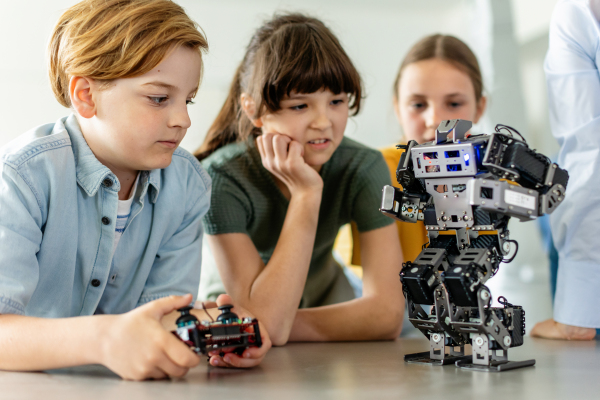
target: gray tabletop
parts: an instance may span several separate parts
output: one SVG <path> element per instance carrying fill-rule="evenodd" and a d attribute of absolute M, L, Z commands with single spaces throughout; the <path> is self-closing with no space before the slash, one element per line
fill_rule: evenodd
<path fill-rule="evenodd" d="M 318 399 L 322 398 L 359 399 L 401 398 L 410 399 L 511 399 L 515 398 L 536 399 L 600 399 L 600 345 L 597 341 L 587 342 L 552 341 L 527 338 L 524 346 L 509 351 L 509 360 L 537 359 L 536 366 L 498 373 L 489 373 L 459 370 L 452 365 L 442 367 L 438 366 L 407 364 L 403 362 L 403 354 L 428 350 L 428 341 L 410 338 L 392 342 L 342 343 L 300 343 L 272 349 L 259 367 L 249 370 L 238 370 L 214 368 L 203 363 L 189 372 L 185 378 L 177 380 L 134 382 L 124 381 L 100 365 L 32 373 L 0 372 L 0 399 L 153 399 L 157 398 L 182 399 Z"/>

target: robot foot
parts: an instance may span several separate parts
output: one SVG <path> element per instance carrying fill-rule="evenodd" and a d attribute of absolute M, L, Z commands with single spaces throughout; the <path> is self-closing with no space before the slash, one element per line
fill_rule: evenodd
<path fill-rule="evenodd" d="M 535 360 L 513 361 L 508 361 L 508 349 L 490 349 L 489 338 L 487 334 L 473 334 L 472 353 L 472 359 L 457 361 L 456 364 L 457 368 L 479 371 L 490 372 L 499 372 L 535 365 Z"/>
<path fill-rule="evenodd" d="M 406 354 L 404 357 L 404 361 L 408 363 L 421 364 L 440 365 L 440 366 L 452 364 L 460 362 L 464 360 L 468 362 L 471 356 L 459 356 L 447 355 L 442 359 L 434 359 L 430 357 L 430 352 L 423 352 L 421 353 Z"/>
<path fill-rule="evenodd" d="M 520 368 L 536 365 L 534 359 L 522 361 L 492 361 L 490 365 L 486 365 L 474 364 L 468 357 L 467 359 L 456 361 L 455 365 L 462 369 L 479 371 L 488 372 L 500 372 Z"/>

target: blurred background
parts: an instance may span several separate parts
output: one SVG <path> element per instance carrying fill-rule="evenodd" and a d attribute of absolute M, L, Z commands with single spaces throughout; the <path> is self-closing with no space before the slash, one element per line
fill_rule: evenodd
<path fill-rule="evenodd" d="M 549 156 L 554 156 L 558 148 L 549 128 L 543 61 L 548 45 L 548 28 L 555 0 L 305 0 L 301 2 L 285 0 L 177 0 L 206 33 L 210 49 L 204 60 L 205 69 L 203 82 L 195 104 L 189 108 L 192 125 L 181 145 L 191 152 L 197 148 L 225 99 L 232 77 L 253 31 L 276 11 L 302 11 L 322 19 L 337 36 L 362 75 L 367 97 L 362 113 L 349 121 L 346 135 L 376 149 L 396 143 L 402 134 L 392 111 L 392 86 L 399 64 L 410 47 L 422 37 L 434 33 L 452 34 L 466 42 L 476 53 L 483 71 L 485 88 L 489 106 L 484 118 L 473 130 L 490 134 L 497 122 L 516 127 L 525 137 L 531 146 Z M 32 127 L 54 121 L 70 112 L 54 100 L 48 81 L 45 64 L 46 44 L 55 22 L 65 9 L 78 2 L 74 0 L 0 0 L 0 147 Z M 489 285 L 495 298 L 503 294 L 511 303 L 523 305 L 527 312 L 527 326 L 552 316 L 547 257 L 535 222 L 521 223 L 515 219 L 510 222 L 511 236 L 520 242 L 520 251 L 514 262 L 504 266 Z"/>

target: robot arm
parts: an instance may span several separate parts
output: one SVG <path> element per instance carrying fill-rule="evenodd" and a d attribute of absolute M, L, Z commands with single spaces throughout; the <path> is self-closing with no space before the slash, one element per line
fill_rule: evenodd
<path fill-rule="evenodd" d="M 500 124 L 497 132 L 491 135 L 481 164 L 494 176 L 493 180 L 477 179 L 472 181 L 470 204 L 488 211 L 497 212 L 526 221 L 552 212 L 563 201 L 568 180 L 568 175 L 567 171 L 550 162 L 548 158 L 532 149 L 523 141 L 498 132 L 500 129 L 510 129 Z"/>
<path fill-rule="evenodd" d="M 384 186 L 383 190 L 382 203 L 380 209 L 382 213 L 396 220 L 413 223 L 424 219 L 423 212 L 431 196 L 427 193 L 420 180 L 416 179 L 414 174 L 411 153 L 412 148 L 419 144 L 415 141 L 409 141 L 408 145 L 398 145 L 397 148 L 405 150 L 401 157 L 396 173 L 398 183 L 401 184 L 404 190 L 388 185 Z"/>
<path fill-rule="evenodd" d="M 424 219 L 424 215 L 423 211 L 427 203 L 427 196 L 425 195 L 410 194 L 390 185 L 386 185 L 383 189 L 382 203 L 380 210 L 383 214 L 400 221 L 411 222 L 416 222 Z"/>

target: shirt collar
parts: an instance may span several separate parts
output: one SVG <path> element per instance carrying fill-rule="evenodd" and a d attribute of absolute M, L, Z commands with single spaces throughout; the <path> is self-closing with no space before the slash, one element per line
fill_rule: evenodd
<path fill-rule="evenodd" d="M 118 192 L 120 189 L 120 184 L 117 178 L 110 169 L 101 163 L 95 156 L 84 138 L 77 120 L 74 114 L 58 122 L 54 130 L 65 128 L 69 134 L 75 159 L 77 182 L 89 196 L 95 196 L 100 187 L 107 178 L 112 181 L 112 185 L 106 189 Z M 143 198 L 148 190 L 151 203 L 155 203 L 159 194 L 161 185 L 161 171 L 158 169 L 148 171 L 141 171 L 140 180 L 142 191 L 139 198 Z M 152 189 L 148 189 L 149 185 Z"/>

